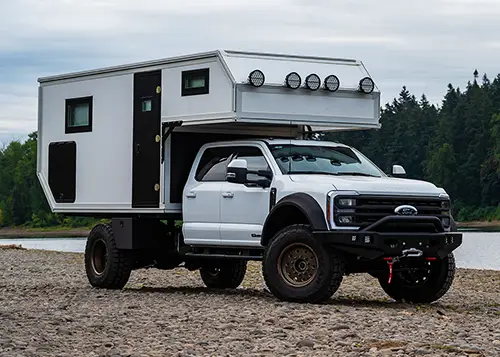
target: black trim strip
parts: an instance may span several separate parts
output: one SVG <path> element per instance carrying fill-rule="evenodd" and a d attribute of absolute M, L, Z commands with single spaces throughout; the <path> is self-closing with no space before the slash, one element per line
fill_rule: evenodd
<path fill-rule="evenodd" d="M 164 161 L 165 155 L 165 143 L 168 138 L 176 127 L 182 126 L 183 122 L 184 121 L 175 121 L 173 122 L 167 122 L 162 124 L 162 144 L 161 159 L 161 163 L 165 162 Z"/>
<path fill-rule="evenodd" d="M 272 187 L 270 191 L 270 200 L 269 211 L 273 210 L 272 209 L 276 204 L 277 193 L 277 189 L 274 187 Z"/>

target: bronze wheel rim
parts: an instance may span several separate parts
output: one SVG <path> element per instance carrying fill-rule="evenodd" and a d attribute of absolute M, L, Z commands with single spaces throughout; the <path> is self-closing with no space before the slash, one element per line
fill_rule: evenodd
<path fill-rule="evenodd" d="M 296 288 L 304 287 L 311 283 L 316 278 L 318 271 L 318 258 L 314 251 L 307 245 L 300 243 L 294 243 L 283 250 L 278 258 L 277 265 L 278 271 L 282 279 L 289 285 Z"/>
<path fill-rule="evenodd" d="M 103 274 L 105 270 L 107 262 L 107 251 L 105 243 L 103 240 L 99 239 L 94 242 L 92 250 L 91 263 L 92 269 L 94 273 L 99 276 Z"/>

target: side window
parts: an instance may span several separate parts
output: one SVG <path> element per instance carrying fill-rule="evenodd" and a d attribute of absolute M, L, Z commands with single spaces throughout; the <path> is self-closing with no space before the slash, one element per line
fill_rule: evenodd
<path fill-rule="evenodd" d="M 202 156 L 196 172 L 195 179 L 198 181 L 226 181 L 226 177 L 228 161 L 229 158 L 232 153 L 232 148 L 225 148 L 210 148 L 205 151 Z"/>
<path fill-rule="evenodd" d="M 262 152 L 258 147 L 248 147 L 238 147 L 234 148 L 234 152 L 235 156 L 231 159 L 239 158 L 237 159 L 245 159 L 248 164 L 248 170 L 252 171 L 263 170 L 271 170 Z M 251 181 L 255 181 L 263 178 L 255 174 L 247 174 L 247 180 Z"/>
<path fill-rule="evenodd" d="M 182 84 L 181 95 L 183 96 L 200 95 L 209 93 L 209 68 L 202 68 L 202 69 L 183 71 L 181 75 Z"/>
<path fill-rule="evenodd" d="M 81 98 L 66 99 L 65 120 L 65 133 L 73 133 L 92 132 L 92 103 L 93 97 L 83 97 Z"/>

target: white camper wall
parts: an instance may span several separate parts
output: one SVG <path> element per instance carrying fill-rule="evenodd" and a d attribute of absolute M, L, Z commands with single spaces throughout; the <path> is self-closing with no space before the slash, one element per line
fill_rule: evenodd
<path fill-rule="evenodd" d="M 44 84 L 42 88 L 42 119 L 40 125 L 41 154 L 39 172 L 46 194 L 54 204 L 48 183 L 48 147 L 50 142 L 75 140 L 77 144 L 76 165 L 76 202 L 71 204 L 56 204 L 56 212 L 65 207 L 71 207 L 70 211 L 104 210 L 122 208 L 130 208 L 132 192 L 132 162 L 131 158 L 132 148 L 133 98 L 133 74 L 128 74 L 100 78 L 96 78 L 60 83 L 56 82 Z M 93 96 L 93 115 L 92 132 L 65 134 L 65 99 L 85 96 Z"/>
<path fill-rule="evenodd" d="M 271 123 L 285 123 L 291 121 L 297 124 L 306 125 L 330 125 L 339 127 L 346 126 L 369 127 L 378 128 L 379 106 L 379 93 L 364 94 L 340 90 L 334 93 L 330 93 L 323 90 L 313 92 L 305 89 L 293 90 L 282 88 L 267 88 L 256 90 L 239 84 L 237 94 L 237 116 L 243 119 L 260 120 L 267 120 Z"/>
<path fill-rule="evenodd" d="M 235 115 L 233 109 L 234 98 L 232 81 L 218 59 L 214 59 L 201 61 L 195 61 L 187 63 L 179 63 L 170 65 L 162 71 L 162 122 L 180 120 L 193 123 L 203 119 L 203 124 L 207 124 L 207 119 L 216 119 L 231 118 Z M 209 79 L 209 93 L 199 95 L 181 96 L 181 76 L 183 71 L 199 69 L 209 68 L 210 72 Z"/>

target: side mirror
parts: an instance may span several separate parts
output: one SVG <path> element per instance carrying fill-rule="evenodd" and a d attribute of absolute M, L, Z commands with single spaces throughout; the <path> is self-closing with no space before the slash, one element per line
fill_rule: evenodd
<path fill-rule="evenodd" d="M 226 178 L 228 182 L 243 184 L 247 182 L 248 166 L 248 162 L 244 159 L 236 159 L 232 161 L 228 166 L 227 171 Z"/>
<path fill-rule="evenodd" d="M 259 170 L 256 172 L 255 173 L 259 176 L 263 177 L 271 181 L 273 178 L 273 172 L 270 170 Z M 250 173 L 254 173 L 254 172 L 250 172 Z"/>
<path fill-rule="evenodd" d="M 406 172 L 403 166 L 399 165 L 393 165 L 392 170 L 392 176 L 397 177 L 406 177 Z"/>

